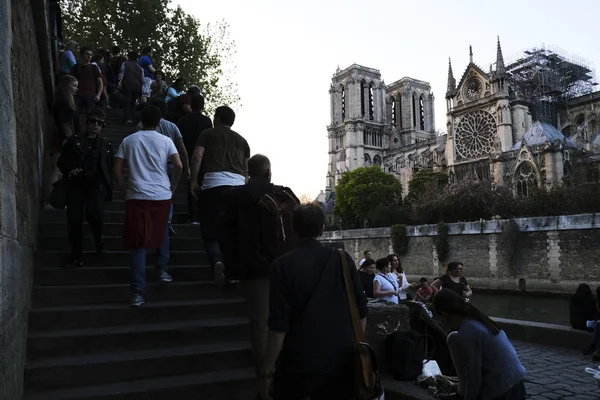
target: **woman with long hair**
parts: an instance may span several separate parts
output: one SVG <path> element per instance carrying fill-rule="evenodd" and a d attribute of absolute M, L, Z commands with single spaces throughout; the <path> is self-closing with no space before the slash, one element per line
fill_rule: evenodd
<path fill-rule="evenodd" d="M 400 300 L 404 300 L 409 299 L 409 294 L 408 296 L 407 290 L 416 286 L 416 284 L 409 284 L 405 273 L 401 263 L 400 264 L 399 257 L 395 254 L 391 254 L 387 256 L 387 258 L 390 264 L 391 274 L 395 277 L 398 282 L 399 286 L 399 296 Z"/>
<path fill-rule="evenodd" d="M 440 400 L 452 400 L 456 399 L 475 400 L 481 399 L 492 400 L 521 400 L 526 398 L 526 390 L 523 381 L 526 372 L 520 361 L 514 348 L 506 335 L 496 323 L 480 311 L 464 298 L 452 290 L 444 289 L 434 295 L 432 302 L 433 311 L 442 318 L 447 328 L 452 332 L 448 335 L 447 342 L 458 377 L 459 383 L 458 392 L 447 395 L 439 395 Z"/>
<path fill-rule="evenodd" d="M 592 291 L 588 284 L 582 283 L 578 287 L 575 293 L 569 298 L 569 317 L 572 328 L 580 330 L 587 330 L 587 321 L 594 321 L 597 317 L 597 311 L 596 300 Z"/>
<path fill-rule="evenodd" d="M 60 172 L 56 164 L 62 150 L 64 144 L 68 138 L 74 135 L 75 131 L 75 125 L 76 109 L 74 96 L 77 92 L 78 86 L 78 82 L 76 78 L 70 75 L 62 75 L 58 80 L 56 88 L 52 111 L 54 121 L 51 133 L 48 137 L 47 146 L 47 152 L 48 156 L 45 159 L 45 165 L 44 169 L 45 173 L 43 192 L 42 198 L 44 207 L 48 208 L 48 197 L 52 189 L 52 184 L 58 180 L 60 176 Z"/>

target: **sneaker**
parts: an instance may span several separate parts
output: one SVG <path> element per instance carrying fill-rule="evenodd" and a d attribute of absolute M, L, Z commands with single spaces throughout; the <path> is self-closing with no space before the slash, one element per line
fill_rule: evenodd
<path fill-rule="evenodd" d="M 131 299 L 131 303 L 130 303 L 132 307 L 139 307 L 146 303 L 145 302 L 144 297 L 140 294 L 134 294 Z"/>
<path fill-rule="evenodd" d="M 215 283 L 223 283 L 225 280 L 225 273 L 224 275 L 225 268 L 224 264 L 221 262 L 217 262 L 214 267 L 213 275 L 213 279 Z"/>
<path fill-rule="evenodd" d="M 77 260 L 65 265 L 66 270 L 67 269 L 72 269 L 79 268 L 83 266 L 83 262 L 81 260 Z"/>
<path fill-rule="evenodd" d="M 173 281 L 173 278 L 169 275 L 167 271 L 162 270 L 160 271 L 159 272 L 159 281 L 164 283 L 168 283 Z"/>

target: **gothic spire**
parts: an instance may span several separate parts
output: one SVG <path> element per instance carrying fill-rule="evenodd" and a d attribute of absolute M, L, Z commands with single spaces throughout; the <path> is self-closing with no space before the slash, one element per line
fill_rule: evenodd
<path fill-rule="evenodd" d="M 497 55 L 496 68 L 496 72 L 498 76 L 504 76 L 506 73 L 506 68 L 504 62 L 501 46 L 499 37 L 498 35 L 497 48 Z"/>
<path fill-rule="evenodd" d="M 470 63 L 473 63 L 473 54 L 472 47 L 470 44 L 469 49 Z"/>
<path fill-rule="evenodd" d="M 451 59 L 449 57 L 448 81 L 447 94 L 447 96 L 451 96 L 454 92 L 456 88 L 456 81 L 453 75 L 453 72 L 451 63 Z"/>

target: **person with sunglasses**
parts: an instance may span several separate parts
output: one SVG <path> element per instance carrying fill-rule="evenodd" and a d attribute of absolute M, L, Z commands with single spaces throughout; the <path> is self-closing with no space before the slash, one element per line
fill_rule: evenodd
<path fill-rule="evenodd" d="M 87 114 L 87 129 L 85 133 L 72 136 L 66 142 L 57 164 L 66 182 L 67 190 L 66 205 L 67 211 L 68 234 L 72 254 L 72 258 L 65 268 L 74 268 L 83 266 L 82 256 L 83 248 L 83 222 L 84 214 L 92 230 L 95 241 L 97 253 L 104 254 L 104 248 L 102 239 L 103 231 L 103 218 L 104 202 L 112 200 L 112 174 L 113 150 L 111 142 L 101 136 L 106 117 L 105 112 L 98 107 Z"/>

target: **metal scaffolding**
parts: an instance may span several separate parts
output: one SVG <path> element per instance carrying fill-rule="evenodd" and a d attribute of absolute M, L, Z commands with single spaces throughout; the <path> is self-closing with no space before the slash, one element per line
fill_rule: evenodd
<path fill-rule="evenodd" d="M 528 49 L 514 61 L 507 66 L 507 71 L 511 89 L 511 96 L 515 99 L 522 99 L 530 104 L 534 120 L 538 120 L 556 126 L 559 112 L 563 111 L 568 100 L 593 92 L 596 85 L 595 74 L 590 62 L 580 57 L 571 55 L 555 47 L 542 46 Z"/>

